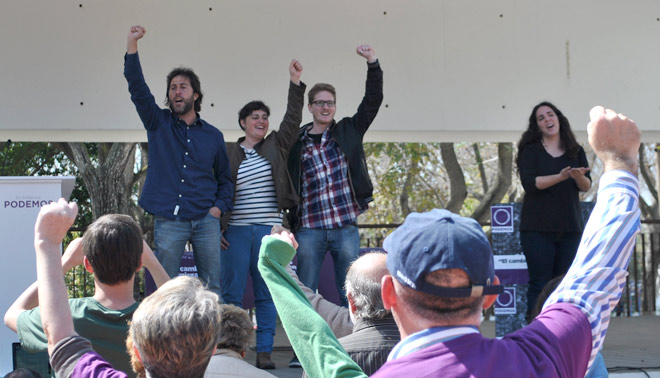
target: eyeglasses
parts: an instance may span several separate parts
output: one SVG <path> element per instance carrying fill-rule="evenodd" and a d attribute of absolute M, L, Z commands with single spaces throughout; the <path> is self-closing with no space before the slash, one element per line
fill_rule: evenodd
<path fill-rule="evenodd" d="M 331 101 L 315 100 L 317 101 L 313 101 L 312 104 L 318 107 L 323 107 L 327 105 L 330 108 L 335 107 L 335 101 Z"/>

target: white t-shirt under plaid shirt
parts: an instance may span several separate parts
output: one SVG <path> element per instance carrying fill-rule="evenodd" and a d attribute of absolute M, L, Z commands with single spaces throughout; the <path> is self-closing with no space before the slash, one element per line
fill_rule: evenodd
<path fill-rule="evenodd" d="M 238 168 L 235 191 L 234 207 L 229 222 L 230 225 L 282 225 L 282 213 L 278 211 L 277 198 L 273 179 L 272 178 L 272 167 L 268 160 L 256 153 L 255 149 L 251 149 L 241 146 L 245 153 L 245 157 Z"/>

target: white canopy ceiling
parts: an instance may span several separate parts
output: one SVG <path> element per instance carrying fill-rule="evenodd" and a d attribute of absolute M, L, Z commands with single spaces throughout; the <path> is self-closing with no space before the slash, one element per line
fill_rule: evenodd
<path fill-rule="evenodd" d="M 229 142 L 239 136 L 236 111 L 249 100 L 262 99 L 272 107 L 271 127 L 277 128 L 285 109 L 289 61 L 295 57 L 304 64 L 303 80 L 310 86 L 316 82 L 331 82 L 338 90 L 337 118 L 353 114 L 363 94 L 366 64 L 354 51 L 357 44 L 372 43 L 385 71 L 385 101 L 367 137 L 368 141 L 516 141 L 526 126 L 531 108 L 541 100 L 551 100 L 567 115 L 579 139 L 584 140 L 589 107 L 600 103 L 628 115 L 638 122 L 645 141 L 660 141 L 660 3 L 652 0 L 628 2 L 612 0 L 556 0 L 552 2 L 502 0 L 341 0 L 329 1 L 289 0 L 193 1 L 129 0 L 98 1 L 4 0 L 0 6 L 0 64 L 4 72 L 0 103 L 0 140 L 29 141 L 146 141 L 146 137 L 130 99 L 122 73 L 127 31 L 132 24 L 142 24 L 148 32 L 138 45 L 146 78 L 158 102 L 165 98 L 165 77 L 171 68 L 181 65 L 192 67 L 200 76 L 205 96 L 201 116 L 224 132 Z M 304 122 L 312 120 L 305 109 Z"/>

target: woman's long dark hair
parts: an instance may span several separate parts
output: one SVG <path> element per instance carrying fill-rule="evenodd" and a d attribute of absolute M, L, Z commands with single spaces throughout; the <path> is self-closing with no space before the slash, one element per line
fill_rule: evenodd
<path fill-rule="evenodd" d="M 515 159 L 516 163 L 516 168 L 519 174 L 520 158 L 520 152 L 528 145 L 542 141 L 542 134 L 537 124 L 536 113 L 541 106 L 546 106 L 552 109 L 557 116 L 560 124 L 560 146 L 569 159 L 574 160 L 578 158 L 579 146 L 571 129 L 569 121 L 557 107 L 550 102 L 544 101 L 534 107 L 529 118 L 529 122 L 527 130 L 523 133 L 520 140 L 517 145 L 518 149 Z"/>

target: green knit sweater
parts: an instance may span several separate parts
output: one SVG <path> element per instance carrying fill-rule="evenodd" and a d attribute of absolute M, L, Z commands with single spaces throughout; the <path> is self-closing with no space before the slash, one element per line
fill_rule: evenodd
<path fill-rule="evenodd" d="M 271 236 L 265 236 L 262 241 L 259 258 L 258 268 L 269 289 L 283 325 L 295 352 L 309 377 L 366 377 L 358 365 L 349 357 L 340 344 L 325 321 L 315 311 L 300 288 L 286 272 L 284 268 L 290 263 L 295 253 L 294 248 L 287 243 Z"/>

